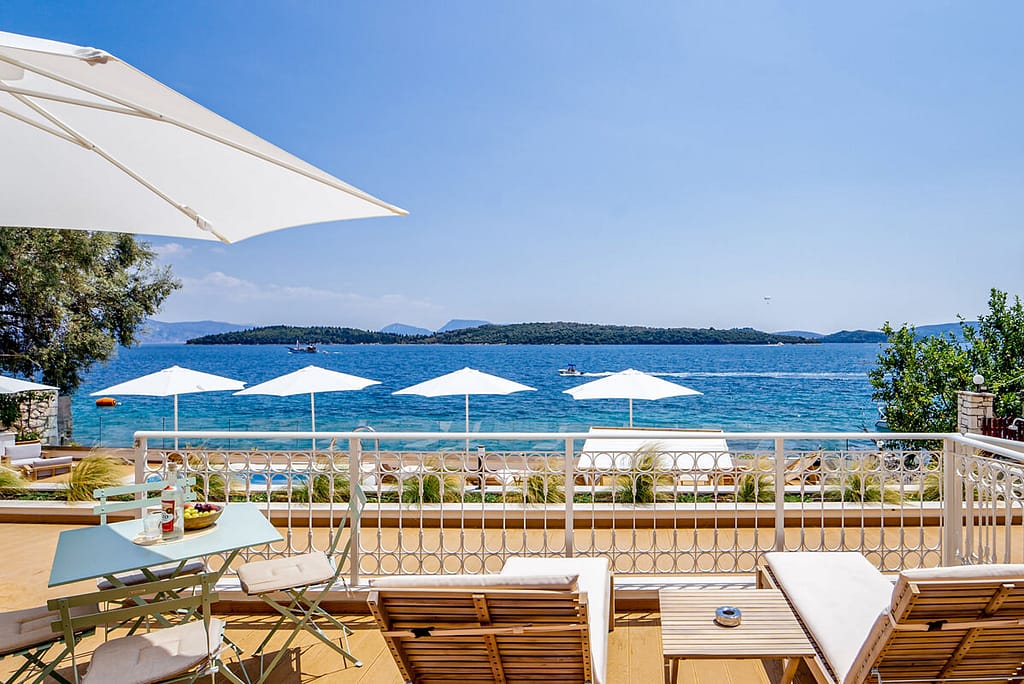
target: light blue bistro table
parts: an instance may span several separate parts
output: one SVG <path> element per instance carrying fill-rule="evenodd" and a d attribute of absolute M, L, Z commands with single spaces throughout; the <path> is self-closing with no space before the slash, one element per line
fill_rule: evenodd
<path fill-rule="evenodd" d="M 188 560 L 218 554 L 224 555 L 224 562 L 216 572 L 218 580 L 242 549 L 282 541 L 281 536 L 256 505 L 249 503 L 232 503 L 226 505 L 214 527 L 187 533 L 179 540 L 146 546 L 134 543 L 132 539 L 142 531 L 142 520 L 138 519 L 62 531 L 59 536 L 48 585 L 52 587 L 103 576 L 115 586 L 122 586 L 116 575 L 137 570 L 150 577 L 147 568 L 177 563 L 182 569 Z"/>

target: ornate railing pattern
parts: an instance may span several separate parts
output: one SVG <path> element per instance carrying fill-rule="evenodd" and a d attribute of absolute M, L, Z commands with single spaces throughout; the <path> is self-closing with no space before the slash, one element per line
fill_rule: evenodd
<path fill-rule="evenodd" d="M 182 459 L 204 497 L 214 501 L 245 500 L 259 503 L 285 527 L 285 541 L 261 553 L 268 555 L 304 552 L 325 546 L 327 534 L 318 527 L 336 518 L 356 482 L 370 497 L 349 574 L 354 583 L 361 577 L 402 573 L 472 573 L 496 571 L 512 555 L 609 557 L 619 575 L 673 575 L 753 572 L 763 553 L 773 550 L 859 550 L 883 570 L 961 562 L 1017 560 L 1024 542 L 1021 512 L 1024 499 L 1024 466 L 1003 457 L 979 456 L 949 435 L 942 450 L 889 449 L 858 434 L 857 447 L 797 449 L 811 440 L 839 446 L 852 435 L 722 435 L 730 441 L 728 452 L 687 451 L 685 438 L 670 435 L 649 450 L 576 453 L 584 435 L 470 435 L 492 447 L 464 450 L 464 435 L 451 435 L 453 448 L 440 451 L 388 450 L 388 440 L 407 443 L 424 435 L 318 434 L 335 448 L 323 451 L 184 449 L 177 452 L 147 450 L 147 433 L 140 433 L 136 475 L 162 475 L 168 459 Z M 562 437 L 563 450 L 501 449 L 502 439 L 513 445 Z M 179 433 L 183 442 L 224 437 L 215 433 Z M 935 441 L 936 435 L 901 436 L 901 445 L 916 439 Z M 309 438 L 309 433 L 288 433 L 282 439 Z M 231 432 L 232 445 L 247 436 Z M 962 490 L 962 498 L 944 496 Z"/>

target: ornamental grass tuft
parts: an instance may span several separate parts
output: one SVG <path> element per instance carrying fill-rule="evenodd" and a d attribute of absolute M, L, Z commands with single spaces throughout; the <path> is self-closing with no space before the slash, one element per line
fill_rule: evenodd
<path fill-rule="evenodd" d="M 99 455 L 90 455 L 83 459 L 73 467 L 64 491 L 67 501 L 89 501 L 94 500 L 93 491 L 97 489 L 122 485 L 122 469 L 123 463 L 120 459 Z"/>
<path fill-rule="evenodd" d="M 6 467 L 0 466 L 0 494 L 5 495 L 10 495 L 18 493 L 26 487 L 26 482 L 18 472 L 12 469 Z"/>

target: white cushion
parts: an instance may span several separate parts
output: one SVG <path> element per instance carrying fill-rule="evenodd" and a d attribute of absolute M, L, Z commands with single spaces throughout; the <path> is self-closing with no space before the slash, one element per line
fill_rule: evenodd
<path fill-rule="evenodd" d="M 372 589 L 431 589 L 474 588 L 561 591 L 575 591 L 577 587 L 577 576 L 573 575 L 545 573 L 526 577 L 500 575 L 451 575 L 395 576 L 368 580 Z"/>
<path fill-rule="evenodd" d="M 60 612 L 51 611 L 45 606 L 0 613 L 0 658 L 28 647 L 47 643 L 63 639 L 63 633 L 53 631 L 50 625 L 54 622 L 60 622 Z M 76 607 L 71 610 L 71 615 L 75 616 L 97 612 L 99 607 L 95 604 Z"/>
<path fill-rule="evenodd" d="M 893 584 L 859 552 L 772 552 L 765 555 L 766 563 L 840 681 L 844 679 L 878 616 L 888 610 L 893 590 Z"/>
<path fill-rule="evenodd" d="M 221 650 L 224 621 L 211 618 L 208 635 L 202 621 L 195 621 L 149 632 L 111 640 L 99 645 L 93 653 L 83 684 L 151 684 L 191 670 Z"/>
<path fill-rule="evenodd" d="M 939 581 L 943 580 L 958 581 L 983 580 L 1000 580 L 1004 579 L 1024 581 L 1024 564 L 991 564 L 909 569 L 902 572 L 900 577 L 910 581 Z"/>
<path fill-rule="evenodd" d="M 337 573 L 333 563 L 322 550 L 310 553 L 251 562 L 240 566 L 237 572 L 243 591 L 250 595 L 272 592 L 295 588 L 319 585 L 334 580 Z"/>
<path fill-rule="evenodd" d="M 579 591 L 586 594 L 588 606 L 589 632 L 594 684 L 604 684 L 606 676 L 608 632 L 611 607 L 611 574 L 608 560 L 604 558 L 541 558 L 511 557 L 506 562 L 499 577 L 518 577 L 525 580 L 536 580 L 539 576 L 554 573 L 573 573 L 578 575 Z"/>
<path fill-rule="evenodd" d="M 29 443 L 31 444 L 13 445 L 8 445 L 5 449 L 5 454 L 12 462 L 22 460 L 27 460 L 35 458 L 40 458 L 42 453 L 41 443 Z"/>

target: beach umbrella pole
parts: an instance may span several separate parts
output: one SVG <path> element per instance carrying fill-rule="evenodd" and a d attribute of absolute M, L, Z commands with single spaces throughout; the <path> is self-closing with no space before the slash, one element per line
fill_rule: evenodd
<path fill-rule="evenodd" d="M 469 394 L 465 394 L 465 431 L 468 433 L 470 429 L 469 412 Z M 470 446 L 470 441 L 467 435 L 466 444 L 466 451 L 468 456 Z"/>
<path fill-rule="evenodd" d="M 310 394 L 311 412 L 311 428 L 314 433 L 316 431 L 315 410 L 315 393 L 311 392 Z M 316 451 L 316 439 L 315 436 L 312 440 L 312 451 Z"/>
<path fill-rule="evenodd" d="M 633 427 L 633 400 L 631 397 L 629 400 L 629 427 Z"/>
<path fill-rule="evenodd" d="M 176 434 L 178 430 L 178 396 L 176 393 L 173 397 L 174 406 L 173 425 Z M 178 449 L 178 439 L 177 434 L 174 441 L 174 448 L 176 452 Z"/>

